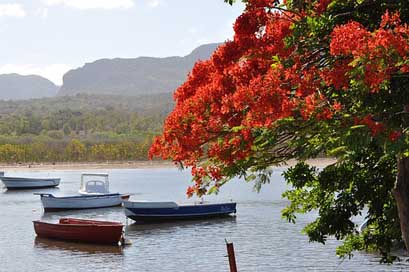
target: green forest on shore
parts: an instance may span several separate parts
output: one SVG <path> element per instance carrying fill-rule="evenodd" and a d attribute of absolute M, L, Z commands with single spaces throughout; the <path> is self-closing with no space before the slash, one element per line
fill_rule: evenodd
<path fill-rule="evenodd" d="M 81 95 L 14 101 L 0 101 L 0 163 L 60 162 L 80 161 L 87 162 L 126 160 L 146 160 L 148 151 L 153 136 L 160 133 L 164 119 L 174 105 L 170 94 L 160 94 L 129 97 L 122 96 L 81 94 Z"/>

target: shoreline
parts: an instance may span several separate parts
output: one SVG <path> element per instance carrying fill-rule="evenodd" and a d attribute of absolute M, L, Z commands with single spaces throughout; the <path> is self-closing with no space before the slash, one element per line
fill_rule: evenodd
<path fill-rule="evenodd" d="M 18 171 L 22 170 L 26 171 L 49 170 L 59 170 L 96 169 L 139 169 L 162 168 L 170 168 L 175 167 L 172 162 L 164 161 L 126 161 L 128 162 L 120 161 L 113 162 L 69 162 L 47 163 L 22 163 L 4 164 L 0 164 L 0 171 Z"/>
<path fill-rule="evenodd" d="M 27 171 L 50 170 L 57 170 L 96 169 L 142 169 L 173 168 L 177 168 L 173 162 L 165 161 L 115 161 L 113 162 L 69 162 L 47 163 L 25 163 L 17 164 L 19 163 L 7 164 L 0 164 L 0 171 L 21 171 L 19 170 Z M 317 167 L 324 167 L 328 165 L 336 162 L 336 160 L 332 158 L 318 158 L 306 161 L 311 165 Z M 294 166 L 297 162 L 294 160 L 289 160 L 287 163 L 280 166 L 273 166 L 273 168 L 282 168 Z"/>

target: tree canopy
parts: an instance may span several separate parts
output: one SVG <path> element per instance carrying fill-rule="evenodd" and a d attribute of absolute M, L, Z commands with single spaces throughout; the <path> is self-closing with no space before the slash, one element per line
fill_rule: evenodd
<path fill-rule="evenodd" d="M 106 96 L 88 95 L 84 94 L 70 97 L 58 97 L 28 100 L 24 101 L 0 101 L 0 163 L 21 163 L 44 162 L 77 161 L 136 160 L 146 160 L 148 150 L 153 136 L 159 132 L 166 114 L 172 109 L 171 95 L 148 95 L 140 97 Z"/>
<path fill-rule="evenodd" d="M 318 210 L 318 218 L 304 229 L 311 240 L 324 243 L 331 234 L 345 242 L 337 251 L 342 256 L 349 256 L 353 250 L 369 249 L 381 251 L 384 261 L 392 261 L 391 250 L 402 241 L 409 245 L 409 133 L 408 129 L 409 115 L 409 25 L 409 5 L 407 1 L 385 0 L 248 0 L 243 14 L 238 17 L 234 25 L 235 37 L 221 45 L 210 59 L 196 63 L 184 84 L 177 89 L 174 95 L 176 106 L 165 121 L 163 133 L 155 139 L 150 151 L 150 156 L 161 156 L 191 168 L 194 183 L 187 191 L 188 195 L 217 192 L 222 185 L 235 176 L 254 181 L 257 188 L 270 180 L 270 166 L 282 164 L 291 159 L 298 159 L 300 163 L 285 172 L 284 177 L 292 188 L 283 195 L 292 202 L 282 213 L 290 221 L 295 222 L 297 213 Z M 319 156 L 333 156 L 338 161 L 320 171 L 306 164 L 304 160 Z M 362 232 L 357 232 L 353 217 L 362 213 L 367 208 L 368 227 Z M 236 1 L 225 0 L 231 4 Z"/>

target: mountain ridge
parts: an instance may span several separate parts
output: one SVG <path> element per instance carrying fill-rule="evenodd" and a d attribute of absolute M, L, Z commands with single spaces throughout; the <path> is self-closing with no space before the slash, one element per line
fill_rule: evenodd
<path fill-rule="evenodd" d="M 57 96 L 70 96 L 80 94 L 134 96 L 164 94 L 170 95 L 173 91 L 185 81 L 195 62 L 202 60 L 208 59 L 221 43 L 212 43 L 199 46 L 192 50 L 190 54 L 183 56 L 155 57 L 143 56 L 135 58 L 105 58 L 86 63 L 82 66 L 68 71 L 63 75 L 63 84 L 59 87 L 51 81 L 39 75 L 21 75 L 16 73 L 0 74 L 0 100 L 23 100 Z"/>
<path fill-rule="evenodd" d="M 41 76 L 37 75 L 22 75 L 15 73 L 9 73 L 7 74 L 0 74 L 0 100 L 22 100 L 34 98 L 38 98 L 55 96 L 60 88 L 49 80 Z"/>
<path fill-rule="evenodd" d="M 188 73 L 192 68 L 195 62 L 199 60 L 208 59 L 220 43 L 204 44 L 196 48 L 189 54 L 183 57 L 177 56 L 164 57 L 162 58 L 144 56 L 136 58 L 126 58 L 100 59 L 69 71 L 63 76 L 63 84 L 57 94 L 61 96 L 68 95 L 74 95 L 79 93 L 96 94 L 102 94 L 133 96 L 145 94 L 171 93 L 181 84 L 185 81 Z"/>

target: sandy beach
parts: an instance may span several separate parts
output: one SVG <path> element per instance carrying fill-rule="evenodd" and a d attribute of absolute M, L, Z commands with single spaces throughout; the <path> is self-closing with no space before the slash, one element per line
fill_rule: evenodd
<path fill-rule="evenodd" d="M 43 170 L 61 170 L 84 169 L 134 169 L 165 168 L 172 168 L 176 167 L 174 163 L 167 161 L 111 161 L 107 162 L 69 162 L 47 163 L 29 163 L 0 164 L 0 171 L 27 171 L 34 170 L 32 171 Z M 335 159 L 331 158 L 320 158 L 316 159 L 308 160 L 308 163 L 317 167 L 324 167 L 335 162 Z M 290 160 L 284 165 L 279 167 L 289 167 L 295 165 L 296 161 L 294 160 Z"/>

